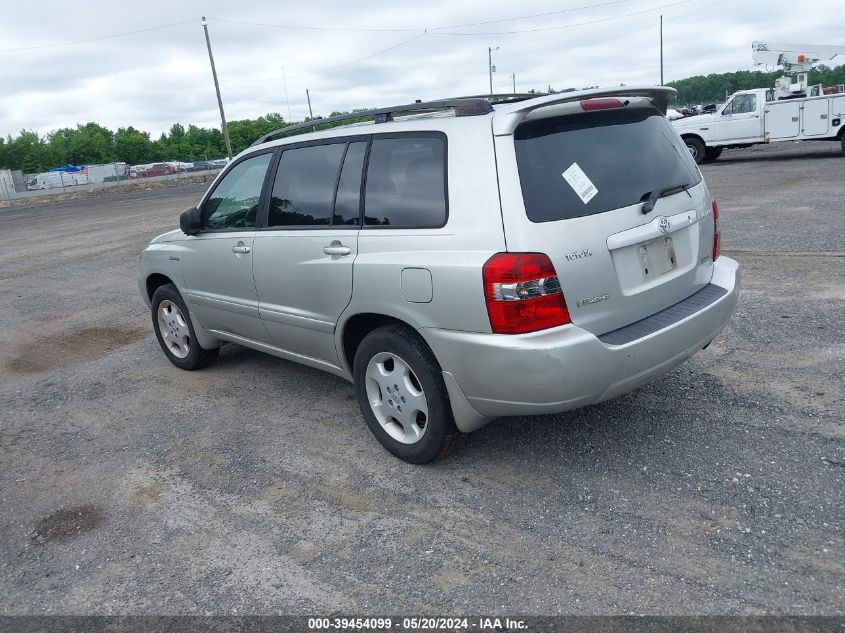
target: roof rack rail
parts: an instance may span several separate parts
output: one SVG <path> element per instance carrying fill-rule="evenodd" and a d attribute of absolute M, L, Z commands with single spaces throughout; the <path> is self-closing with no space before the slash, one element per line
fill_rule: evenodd
<path fill-rule="evenodd" d="M 250 145 L 252 147 L 282 137 L 289 133 L 307 129 L 316 130 L 316 126 L 370 117 L 374 118 L 376 124 L 391 121 L 394 114 L 410 112 L 430 112 L 454 108 L 456 116 L 475 116 L 488 114 L 494 111 L 488 98 L 480 97 L 466 97 L 425 102 L 417 102 L 410 104 L 367 110 L 353 112 L 326 118 L 319 117 L 303 122 L 281 128 L 264 135 Z"/>
<path fill-rule="evenodd" d="M 548 93 L 501 93 L 497 94 L 490 94 L 472 95 L 457 97 L 455 98 L 466 99 L 484 99 L 489 101 L 492 103 L 508 103 L 517 102 L 539 97 L 548 96 Z"/>

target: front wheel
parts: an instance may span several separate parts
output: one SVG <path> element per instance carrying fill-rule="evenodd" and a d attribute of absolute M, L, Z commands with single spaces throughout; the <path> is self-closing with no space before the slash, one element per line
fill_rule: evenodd
<path fill-rule="evenodd" d="M 705 161 L 710 162 L 716 161 L 721 155 L 723 151 L 723 147 L 709 147 L 705 149 L 705 153 L 704 157 Z"/>
<path fill-rule="evenodd" d="M 159 287 L 153 295 L 151 302 L 151 310 L 154 329 L 158 342 L 170 362 L 181 369 L 192 370 L 203 368 L 212 364 L 218 356 L 219 348 L 207 349 L 200 346 L 196 338 L 189 312 L 180 294 L 174 285 L 167 284 Z"/>
<path fill-rule="evenodd" d="M 685 138 L 684 141 L 692 157 L 696 164 L 700 164 L 704 161 L 706 149 L 704 143 L 697 138 L 691 137 L 689 138 Z"/>
<path fill-rule="evenodd" d="M 357 398 L 367 425 L 384 448 L 403 461 L 416 464 L 425 464 L 445 456 L 460 446 L 466 437 L 455 425 L 450 403 L 439 365 L 430 349 L 414 330 L 399 325 L 383 327 L 373 331 L 362 341 L 355 355 L 353 371 Z"/>

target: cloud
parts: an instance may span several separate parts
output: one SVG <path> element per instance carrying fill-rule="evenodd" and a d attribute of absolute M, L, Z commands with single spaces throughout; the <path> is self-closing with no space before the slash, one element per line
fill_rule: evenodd
<path fill-rule="evenodd" d="M 129 5 L 96 0 L 80 5 L 52 2 L 40 7 L 37 17 L 23 8 L 5 12 L 0 27 L 0 49 L 91 39 L 190 19 L 187 24 L 72 45 L 0 53 L 3 72 L 0 93 L 0 134 L 16 133 L 23 128 L 44 132 L 93 120 L 113 128 L 130 125 L 158 134 L 176 122 L 218 127 L 220 121 L 199 16 L 207 15 L 227 116 L 231 120 L 277 112 L 297 120 L 307 115 L 306 88 L 310 90 L 315 114 L 327 115 L 331 111 L 487 92 L 487 46 L 497 46 L 495 84 L 498 91 L 509 91 L 515 73 L 518 90 L 644 83 L 659 81 L 658 14 L 664 13 L 665 80 L 751 67 L 751 41 L 792 41 L 799 18 L 801 38 L 811 43 L 841 44 L 837 20 L 841 0 L 807 0 L 799 10 L 788 0 L 616 0 L 568 0 L 566 6 L 551 0 L 515 4 L 509 0 L 432 0 L 422 3 L 365 0 L 281 4 L 267 0 L 244 3 L 193 0 L 177 3 L 153 0 Z M 592 4 L 606 4 L 592 9 L 453 29 L 451 33 L 478 33 L 473 35 L 443 34 L 439 27 L 555 11 Z M 398 30 L 394 31 L 306 30 L 244 24 L 228 20 L 281 25 Z M 395 49 L 379 53 L 424 32 L 431 31 Z M 365 57 L 361 62 L 326 70 Z"/>

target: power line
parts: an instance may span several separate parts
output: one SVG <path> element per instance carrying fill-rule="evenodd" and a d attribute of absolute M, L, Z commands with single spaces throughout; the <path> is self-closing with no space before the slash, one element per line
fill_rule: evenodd
<path fill-rule="evenodd" d="M 213 20 L 223 22 L 245 25 L 294 30 L 327 31 L 375 32 L 418 32 L 424 30 L 420 28 L 368 28 L 346 27 L 325 27 L 298 25 L 277 24 L 240 20 L 225 18 L 212 18 Z"/>
<path fill-rule="evenodd" d="M 470 23 L 442 27 L 428 28 L 428 32 L 461 28 L 513 21 L 556 15 L 583 10 L 603 7 L 632 1 L 633 0 L 611 0 L 606 2 L 578 7 L 528 15 Z"/>
<path fill-rule="evenodd" d="M 195 22 L 195 17 L 187 20 L 166 24 L 110 35 L 101 36 L 79 40 L 56 43 L 36 45 L 5 49 L 0 49 L 0 53 L 24 51 L 30 50 L 59 47 L 118 38 L 177 26 Z"/>
<path fill-rule="evenodd" d="M 423 33 L 418 33 L 417 35 L 402 41 L 387 48 L 376 51 L 363 57 L 330 67 L 314 71 L 291 76 L 286 79 L 294 79 L 316 75 L 332 71 L 358 63 L 396 49 L 422 37 L 427 34 Z M 234 78 L 225 80 L 228 82 L 238 81 L 245 82 L 272 82 L 281 81 L 282 77 L 271 77 L 273 78 L 252 79 Z"/>
<path fill-rule="evenodd" d="M 488 36 L 509 35 L 527 33 L 545 32 L 565 29 L 601 23 L 633 16 L 639 15 L 682 4 L 695 1 L 696 0 L 678 0 L 674 2 L 633 12 L 571 24 L 556 26 L 504 31 L 470 32 L 455 32 L 427 31 L 427 35 L 470 36 Z"/>
<path fill-rule="evenodd" d="M 667 20 L 677 19 L 679 18 L 688 16 L 706 10 L 733 0 L 721 0 L 711 3 L 706 6 L 687 12 L 668 17 Z"/>
<path fill-rule="evenodd" d="M 610 21 L 647 13 L 658 10 L 691 2 L 696 0 L 677 0 L 671 3 L 653 7 L 639 11 L 562 26 L 504 32 L 492 32 L 454 33 L 425 31 L 385 49 L 380 50 L 361 58 L 330 67 L 307 73 L 292 76 L 287 79 L 295 79 L 324 73 L 352 65 L 398 48 L 426 35 L 456 35 L 461 36 L 498 35 L 523 33 L 565 29 Z M 228 82 L 236 81 L 241 82 L 258 82 L 281 81 L 280 77 L 258 79 L 240 78 L 227 79 Z"/>
<path fill-rule="evenodd" d="M 607 1 L 559 10 L 469 23 L 435 27 L 391 27 L 387 28 L 324 26 L 314 26 L 260 22 L 227 18 L 212 18 L 218 21 L 244 25 L 294 30 L 328 31 L 363 32 L 425 32 L 444 31 L 461 28 L 529 19 L 540 17 L 545 17 L 619 4 L 634 0 L 607 0 Z"/>
<path fill-rule="evenodd" d="M 311 72 L 303 73 L 289 77 L 287 79 L 295 79 L 325 73 L 355 64 L 377 56 L 383 53 L 385 53 L 410 43 L 424 36 L 426 33 L 420 33 L 410 38 L 384 49 L 375 52 L 366 56 L 347 62 L 334 66 Z"/>
<path fill-rule="evenodd" d="M 224 89 L 250 101 L 278 107 L 282 107 L 279 102 L 269 101 L 259 99 L 252 97 L 237 90 L 233 88 L 226 83 L 221 81 L 221 84 Z"/>

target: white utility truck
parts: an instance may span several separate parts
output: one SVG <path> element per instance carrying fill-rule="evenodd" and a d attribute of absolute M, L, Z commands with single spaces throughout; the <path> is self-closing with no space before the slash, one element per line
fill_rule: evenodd
<path fill-rule="evenodd" d="M 784 76 L 777 80 L 774 88 L 767 88 L 737 91 L 717 112 L 673 120 L 672 124 L 684 140 L 691 154 L 697 163 L 716 160 L 725 148 L 747 147 L 755 144 L 786 141 L 839 140 L 845 149 L 845 86 L 825 87 L 820 85 L 808 86 L 807 73 L 816 63 L 845 54 L 845 47 L 806 45 L 753 43 L 753 57 L 756 64 L 777 65 L 784 67 Z"/>

